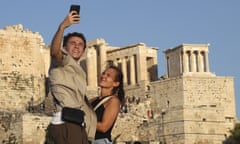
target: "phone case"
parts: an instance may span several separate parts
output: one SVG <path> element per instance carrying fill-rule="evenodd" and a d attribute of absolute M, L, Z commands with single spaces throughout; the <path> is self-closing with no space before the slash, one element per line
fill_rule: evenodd
<path fill-rule="evenodd" d="M 80 10 L 80 5 L 71 5 L 70 8 L 70 12 L 74 10 L 75 12 L 76 10 L 79 15 Z"/>

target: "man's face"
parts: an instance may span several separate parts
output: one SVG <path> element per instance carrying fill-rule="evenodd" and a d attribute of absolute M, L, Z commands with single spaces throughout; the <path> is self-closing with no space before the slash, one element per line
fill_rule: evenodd
<path fill-rule="evenodd" d="M 66 47 L 65 47 L 69 54 L 76 60 L 81 59 L 79 58 L 83 55 L 84 51 L 84 42 L 80 37 L 74 36 L 70 38 L 69 37 L 68 43 L 67 41 Z"/>

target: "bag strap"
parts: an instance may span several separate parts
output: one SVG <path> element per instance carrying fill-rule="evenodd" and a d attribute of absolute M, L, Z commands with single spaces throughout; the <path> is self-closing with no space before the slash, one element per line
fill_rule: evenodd
<path fill-rule="evenodd" d="M 97 108 L 108 100 L 113 96 L 111 95 L 112 96 L 108 96 L 104 98 L 94 107 L 94 111 L 96 111 Z"/>

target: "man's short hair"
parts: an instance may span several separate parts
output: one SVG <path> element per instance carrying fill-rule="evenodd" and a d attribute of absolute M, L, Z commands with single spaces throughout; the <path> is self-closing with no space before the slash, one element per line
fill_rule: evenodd
<path fill-rule="evenodd" d="M 63 47 L 65 47 L 67 43 L 70 38 L 76 36 L 74 37 L 78 37 L 82 39 L 84 43 L 84 51 L 86 47 L 86 40 L 85 36 L 81 33 L 75 32 L 71 32 L 73 33 L 68 33 L 68 34 L 64 36 L 63 41 Z"/>

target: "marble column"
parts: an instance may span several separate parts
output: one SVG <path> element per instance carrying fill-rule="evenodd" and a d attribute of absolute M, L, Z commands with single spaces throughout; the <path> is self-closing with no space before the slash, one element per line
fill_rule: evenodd
<path fill-rule="evenodd" d="M 209 51 L 205 51 L 204 53 L 205 61 L 205 66 L 206 72 L 209 72 L 210 70 L 209 65 L 208 52 Z"/>
<path fill-rule="evenodd" d="M 120 60 L 122 60 L 122 67 L 123 77 L 124 79 L 123 80 L 124 84 L 127 84 L 127 71 L 126 58 L 124 57 Z"/>
<path fill-rule="evenodd" d="M 101 44 L 102 45 L 98 45 L 97 47 L 99 50 L 99 57 L 98 62 L 100 67 L 99 71 L 100 69 L 100 73 L 104 71 L 106 67 L 106 61 L 108 60 L 107 57 L 107 51 L 106 46 Z"/>
<path fill-rule="evenodd" d="M 184 73 L 189 72 L 189 57 L 187 53 L 187 51 L 183 51 L 183 71 Z"/>
<path fill-rule="evenodd" d="M 199 72 L 203 72 L 204 71 L 203 58 L 203 52 L 201 51 L 199 51 L 198 56 L 198 60 Z"/>
<path fill-rule="evenodd" d="M 184 73 L 183 72 L 183 54 L 184 53 L 180 52 L 179 56 L 179 60 L 180 74 Z"/>
<path fill-rule="evenodd" d="M 191 54 L 190 56 L 191 60 L 191 65 L 190 63 L 191 67 L 191 72 L 196 72 L 196 56 L 194 52 L 195 51 L 191 51 L 190 55 Z"/>
<path fill-rule="evenodd" d="M 131 85 L 135 85 L 136 83 L 136 78 L 135 80 L 136 73 L 134 60 L 134 56 L 130 56 L 129 59 L 130 57 L 129 61 L 130 59 L 130 81 Z"/>
<path fill-rule="evenodd" d="M 97 59 L 96 51 L 94 47 L 90 47 L 89 49 L 88 47 L 86 60 L 87 68 L 87 82 L 89 87 L 96 87 L 97 85 Z"/>
<path fill-rule="evenodd" d="M 113 61 L 114 66 L 118 67 L 118 60 L 116 59 L 114 60 Z"/>

